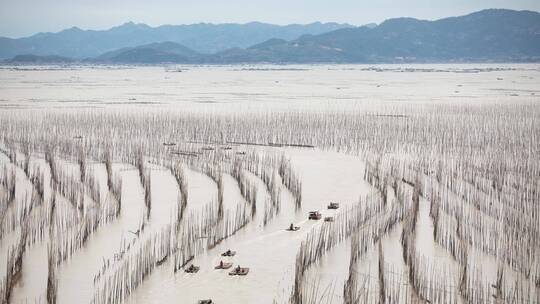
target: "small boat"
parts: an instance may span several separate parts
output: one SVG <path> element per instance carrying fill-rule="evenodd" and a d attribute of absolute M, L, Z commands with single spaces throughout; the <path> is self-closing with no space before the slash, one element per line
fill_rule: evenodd
<path fill-rule="evenodd" d="M 249 272 L 249 268 L 245 267 L 236 266 L 238 267 L 234 268 L 230 273 L 229 271 L 229 275 L 239 275 L 244 276 L 248 274 Z"/>
<path fill-rule="evenodd" d="M 326 222 L 334 222 L 334 218 L 329 216 L 330 217 L 325 217 L 324 220 Z"/>
<path fill-rule="evenodd" d="M 310 213 L 309 211 L 308 219 L 311 220 L 320 220 L 322 217 L 321 213 L 317 211 L 311 211 Z"/>
<path fill-rule="evenodd" d="M 192 264 L 187 268 L 186 267 L 185 272 L 188 273 L 196 273 L 198 272 L 200 268 L 199 266 L 195 266 Z"/>
<path fill-rule="evenodd" d="M 175 274 L 180 268 L 182 268 L 189 263 L 194 259 L 194 256 L 193 255 L 189 257 L 178 267 L 175 266 L 174 270 Z"/>
<path fill-rule="evenodd" d="M 204 300 L 200 300 L 199 299 L 198 304 L 213 304 L 214 302 L 210 299 L 206 299 Z"/>
<path fill-rule="evenodd" d="M 330 202 L 329 206 L 328 204 L 328 209 L 338 209 L 339 207 L 339 203 Z"/>
<path fill-rule="evenodd" d="M 163 145 L 166 146 L 176 146 L 176 143 L 168 142 L 164 142 Z"/>
<path fill-rule="evenodd" d="M 297 231 L 301 228 L 298 226 L 294 226 L 291 222 L 291 225 L 285 230 L 288 231 Z"/>
<path fill-rule="evenodd" d="M 226 262 L 220 261 L 220 262 L 216 267 L 215 265 L 215 269 L 228 269 L 232 267 L 233 263 Z"/>
<path fill-rule="evenodd" d="M 230 257 L 235 256 L 236 252 L 236 251 L 227 250 L 226 252 L 225 250 L 225 252 L 221 254 L 221 256 L 228 257 Z"/>

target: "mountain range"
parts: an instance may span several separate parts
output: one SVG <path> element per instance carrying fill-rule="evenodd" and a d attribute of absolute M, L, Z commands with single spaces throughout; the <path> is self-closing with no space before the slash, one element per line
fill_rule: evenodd
<path fill-rule="evenodd" d="M 80 59 L 94 57 L 104 53 L 122 48 L 167 41 L 184 45 L 200 53 L 209 54 L 236 47 L 245 48 L 272 38 L 278 38 L 290 40 L 305 34 L 319 34 L 343 28 L 353 27 L 353 25 L 333 23 L 314 23 L 305 25 L 293 24 L 284 26 L 255 22 L 244 24 L 213 24 L 205 23 L 186 25 L 165 25 L 157 27 L 151 27 L 145 24 L 137 24 L 130 22 L 107 30 L 84 30 L 74 27 L 55 33 L 41 33 L 28 37 L 16 39 L 0 37 L 0 59 L 10 58 L 19 54 L 48 55 L 54 55 Z"/>
<path fill-rule="evenodd" d="M 378 25 L 355 27 L 345 24 L 329 23 L 325 24 L 317 23 L 303 26 L 293 25 L 281 27 L 257 23 L 240 25 L 249 35 L 232 34 L 228 31 L 191 37 L 190 44 L 178 42 L 179 38 L 174 41 L 166 38 L 157 38 L 147 43 L 138 44 L 137 31 L 126 31 L 131 34 L 118 35 L 118 40 L 131 41 L 133 45 L 123 46 L 115 49 L 109 44 L 110 50 L 81 60 L 81 54 L 92 53 L 88 50 L 84 50 L 87 42 L 86 34 L 82 34 L 80 39 L 74 32 L 70 44 L 70 52 L 50 51 L 30 52 L 25 49 L 18 51 L 11 49 L 12 54 L 26 54 L 69 57 L 88 63 L 130 64 L 187 63 L 222 64 L 267 62 L 272 63 L 322 63 L 326 62 L 345 63 L 409 62 L 524 61 L 540 61 L 540 13 L 529 11 L 519 11 L 500 9 L 489 9 L 462 16 L 431 21 L 408 18 L 389 19 Z M 12 58 L 11 62 L 23 62 L 28 58 L 38 62 L 35 56 L 18 57 Z M 276 31 L 274 36 L 262 28 L 273 27 Z M 0 54 L 7 54 L 3 43 L 0 39 Z M 41 40 L 54 45 L 55 38 Z M 251 27 L 261 27 L 261 32 L 257 34 Z M 131 25 L 127 27 L 140 27 L 152 29 L 143 25 Z M 72 56 L 74 50 L 78 52 L 79 56 Z M 92 52 L 99 52 L 94 45 Z M 213 43 L 208 42 L 211 35 Z M 170 37 L 174 36 L 172 28 Z M 61 35 L 64 31 L 53 35 Z M 66 61 L 74 60 L 66 57 Z M 244 37 L 241 41 L 236 38 Z M 198 43 L 199 47 L 192 47 Z"/>

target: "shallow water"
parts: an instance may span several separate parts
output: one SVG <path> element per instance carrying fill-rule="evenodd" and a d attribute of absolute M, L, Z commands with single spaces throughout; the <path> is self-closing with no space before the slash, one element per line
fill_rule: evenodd
<path fill-rule="evenodd" d="M 396 70 L 396 66 L 379 66 L 377 71 L 361 65 L 345 66 L 312 65 L 296 70 L 267 71 L 265 65 L 252 70 L 228 66 L 186 66 L 183 73 L 167 73 L 163 67 L 126 67 L 122 69 L 107 69 L 103 67 L 79 67 L 68 70 L 25 71 L 8 69 L 0 69 L 0 107 L 34 109 L 58 107 L 67 111 L 87 107 L 134 111 L 152 110 L 163 111 L 260 111 L 267 108 L 322 112 L 326 110 L 371 110 L 374 104 L 379 109 L 402 103 L 410 103 L 422 106 L 438 103 L 463 103 L 478 104 L 540 101 L 540 89 L 537 84 L 540 74 L 539 65 L 410 65 L 411 71 Z M 211 298 L 217 303 L 282 303 L 288 301 L 293 283 L 295 259 L 300 245 L 309 231 L 328 223 L 307 220 L 307 211 L 319 210 L 326 216 L 331 216 L 358 202 L 358 198 L 373 189 L 364 180 L 364 163 L 361 158 L 333 151 L 297 148 L 261 148 L 284 154 L 289 157 L 302 182 L 302 207 L 296 211 L 291 193 L 281 184 L 281 211 L 265 226 L 263 222 L 264 207 L 269 196 L 262 181 L 251 173 L 243 172 L 258 186 L 257 214 L 245 227 L 213 248 L 195 257 L 192 263 L 201 267 L 197 274 L 173 273 L 172 258 L 154 269 L 125 303 L 194 303 L 201 299 Z M 84 246 L 58 268 L 58 303 L 90 303 L 94 295 L 96 276 L 111 272 L 102 265 L 129 244 L 136 246 L 171 223 L 178 197 L 178 184 L 167 168 L 151 165 L 153 206 L 146 227 L 139 236 L 135 235 L 145 215 L 144 195 L 137 171 L 131 165 L 115 164 L 114 170 L 122 175 L 122 207 L 120 216 L 93 232 Z M 321 260 L 308 270 L 306 284 L 316 284 L 321 291 L 329 289 L 324 299 L 330 303 L 342 303 L 343 285 L 348 276 L 351 241 L 346 240 L 332 249 Z M 14 288 L 12 299 L 13 303 L 42 302 L 46 288 L 47 266 L 47 239 L 28 249 L 24 257 L 22 278 Z M 460 269 L 448 253 L 433 241 L 433 221 L 429 215 L 429 201 L 421 199 L 416 230 L 416 248 L 437 271 L 450 269 L 449 277 L 454 287 L 459 283 Z M 217 185 L 211 178 L 195 169 L 185 167 L 189 195 L 186 214 L 199 211 L 217 198 Z M 400 238 L 403 227 L 399 223 L 381 240 L 386 270 L 396 276 L 388 279 L 400 284 L 406 280 L 407 269 L 402 256 Z M 378 247 L 374 246 L 357 262 L 355 271 L 368 299 L 376 303 L 379 289 Z M 224 208 L 229 211 L 246 204 L 233 177 L 224 173 Z M 478 268 L 485 284 L 495 284 L 497 260 L 474 253 L 469 260 Z M 213 269 L 222 259 L 251 269 L 246 277 L 228 276 L 228 271 Z M 8 248 L 18 240 L 17 230 L 0 239 L 0 265 L 5 265 Z M 103 165 L 92 164 L 106 198 L 106 173 Z M 58 161 L 63 169 L 72 176 L 81 175 L 77 164 L 72 161 Z M 23 197 L 30 185 L 18 171 L 19 186 L 16 197 Z M 51 178 L 41 155 L 36 155 L 33 161 L 43 167 L 47 182 Z M 221 258 L 220 253 L 228 249 L 238 251 L 233 258 Z M 340 202 L 341 210 L 335 211 L 326 209 L 328 202 Z M 291 222 L 301 228 L 295 232 L 284 231 Z M 62 208 L 69 209 L 69 203 L 63 200 Z M 5 275 L 5 269 L 0 266 L 0 275 Z M 498 67 L 502 70 L 488 70 Z"/>
<path fill-rule="evenodd" d="M 540 92 L 537 83 L 540 78 L 540 67 L 534 64 L 420 65 L 390 65 L 376 66 L 381 71 L 375 71 L 364 65 L 319 65 L 299 66 L 303 69 L 274 71 L 248 70 L 233 66 L 185 66 L 182 73 L 170 73 L 163 67 L 126 67 L 122 69 L 109 69 L 105 67 L 82 67 L 61 70 L 16 70 L 7 68 L 0 70 L 0 106 L 30 108 L 54 107 L 69 108 L 74 107 L 111 108 L 120 109 L 151 106 L 156 109 L 173 107 L 185 111 L 204 108 L 220 111 L 247 111 L 255 109 L 262 104 L 267 107 L 287 109 L 300 109 L 306 111 L 319 111 L 321 107 L 345 110 L 353 108 L 366 108 L 372 103 L 394 105 L 402 102 L 419 104 L 472 102 L 480 104 L 488 102 L 515 102 L 539 98 Z M 456 73 L 457 70 L 479 69 L 473 73 Z M 407 71 L 395 71 L 396 68 L 411 68 Z M 429 68 L 437 71 L 426 72 Z M 262 69 L 269 67 L 257 66 Z M 189 108 L 183 107 L 187 103 Z"/>
<path fill-rule="evenodd" d="M 362 179 L 363 174 L 362 163 L 356 158 L 333 152 L 323 152 L 314 150 L 294 149 L 286 149 L 286 154 L 291 156 L 292 164 L 302 174 L 303 188 L 303 197 L 302 210 L 295 212 L 292 198 L 287 198 L 287 190 L 282 188 L 282 211 L 265 227 L 261 229 L 261 223 L 256 220 L 248 224 L 246 228 L 225 240 L 214 248 L 195 258 L 193 264 L 200 266 L 201 270 L 196 274 L 172 273 L 171 265 L 164 264 L 157 268 L 129 300 L 134 303 L 161 303 L 172 298 L 180 298 L 189 303 L 206 298 L 211 298 L 215 301 L 222 302 L 235 301 L 239 303 L 271 303 L 275 299 L 290 295 L 282 288 L 289 288 L 294 276 L 294 265 L 296 253 L 303 238 L 313 225 L 321 225 L 321 222 L 307 221 L 307 210 L 319 209 L 325 214 L 331 214 L 336 212 L 325 209 L 329 201 L 339 201 L 344 205 L 355 202 L 361 192 L 367 190 Z M 230 277 L 227 270 L 213 270 L 221 259 L 250 268 L 249 274 L 245 277 Z M 233 258 L 222 258 L 219 254 L 230 248 L 238 252 Z M 291 221 L 302 228 L 296 232 L 285 231 Z M 237 189 L 227 189 L 225 195 L 239 193 Z M 347 266 L 349 260 L 339 258 L 340 264 Z M 189 187 L 194 187 L 195 181 L 189 179 Z M 340 178 L 344 173 L 349 177 L 345 180 Z M 225 187 L 235 186 L 234 183 L 226 183 Z M 346 250 L 336 250 L 346 255 Z M 263 200 L 264 196 L 257 199 Z"/>

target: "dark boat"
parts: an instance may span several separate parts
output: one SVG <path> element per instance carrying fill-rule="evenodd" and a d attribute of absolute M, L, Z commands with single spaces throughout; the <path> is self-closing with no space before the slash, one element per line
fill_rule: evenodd
<path fill-rule="evenodd" d="M 229 275 L 233 276 L 235 275 L 239 275 L 244 276 L 248 274 L 249 272 L 249 268 L 245 267 L 236 266 L 238 267 L 234 268 L 230 273 L 229 271 Z"/>
<path fill-rule="evenodd" d="M 321 213 L 317 211 L 311 211 L 310 213 L 309 211 L 308 219 L 311 220 L 320 220 L 322 217 Z"/>
<path fill-rule="evenodd" d="M 330 202 L 329 206 L 328 204 L 328 209 L 338 209 L 339 207 L 339 203 Z"/>
<path fill-rule="evenodd" d="M 175 274 L 178 270 L 182 268 L 189 263 L 194 259 L 194 256 L 193 255 L 191 256 L 182 263 L 184 264 L 182 264 L 178 267 L 175 266 L 174 269 Z"/>
<path fill-rule="evenodd" d="M 295 226 L 291 223 L 291 225 L 285 230 L 288 231 L 298 231 L 300 228 L 301 227 Z"/>
<path fill-rule="evenodd" d="M 226 262 L 220 261 L 220 262 L 216 267 L 215 265 L 215 269 L 228 269 L 232 267 L 233 263 Z"/>
<path fill-rule="evenodd" d="M 334 222 L 334 218 L 332 217 L 325 217 L 324 220 L 326 222 Z"/>
<path fill-rule="evenodd" d="M 213 304 L 214 302 L 210 299 L 206 299 L 204 300 L 200 300 L 199 299 L 198 304 Z"/>
<path fill-rule="evenodd" d="M 227 250 L 226 252 L 225 250 L 225 252 L 221 254 L 221 256 L 228 257 L 230 257 L 235 256 L 236 252 L 236 251 Z"/>
<path fill-rule="evenodd" d="M 196 273 L 198 272 L 200 268 L 199 266 L 194 266 L 193 264 L 191 265 L 187 268 L 185 270 L 186 273 Z"/>

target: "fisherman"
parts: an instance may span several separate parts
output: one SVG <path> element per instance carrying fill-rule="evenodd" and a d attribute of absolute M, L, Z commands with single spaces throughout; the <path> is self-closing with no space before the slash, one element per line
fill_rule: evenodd
<path fill-rule="evenodd" d="M 229 248 L 226 252 L 226 255 L 229 256 L 231 255 L 231 251 Z"/>
<path fill-rule="evenodd" d="M 223 262 L 224 261 L 220 260 L 220 268 L 223 268 Z"/>
<path fill-rule="evenodd" d="M 294 226 L 292 222 L 290 225 L 289 231 L 290 230 L 294 230 Z"/>

